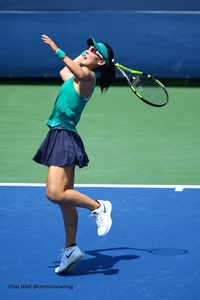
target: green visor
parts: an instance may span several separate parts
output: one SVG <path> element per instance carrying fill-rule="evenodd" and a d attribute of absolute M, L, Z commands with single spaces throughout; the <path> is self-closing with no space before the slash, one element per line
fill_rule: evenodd
<path fill-rule="evenodd" d="M 106 65 L 109 65 L 110 63 L 109 56 L 106 46 L 102 43 L 97 43 L 91 36 L 87 41 L 88 46 L 94 46 L 101 55 L 102 55 L 106 62 Z"/>

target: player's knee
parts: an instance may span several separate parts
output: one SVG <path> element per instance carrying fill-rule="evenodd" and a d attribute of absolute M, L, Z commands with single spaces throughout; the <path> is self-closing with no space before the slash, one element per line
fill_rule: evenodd
<path fill-rule="evenodd" d="M 51 202 L 58 203 L 60 202 L 62 197 L 61 198 L 61 194 L 56 190 L 48 187 L 46 189 L 46 195 L 47 199 L 51 201 Z"/>

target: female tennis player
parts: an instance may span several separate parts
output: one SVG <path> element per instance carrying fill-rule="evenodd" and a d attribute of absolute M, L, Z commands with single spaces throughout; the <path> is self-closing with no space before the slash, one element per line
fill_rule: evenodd
<path fill-rule="evenodd" d="M 46 137 L 32 160 L 38 163 L 48 166 L 48 170 L 46 184 L 46 196 L 52 202 L 58 204 L 61 209 L 64 222 L 66 237 L 66 242 L 65 247 L 62 251 L 62 256 L 60 265 L 55 270 L 56 273 L 62 273 L 72 270 L 85 256 L 78 247 L 76 243 L 76 234 L 77 230 L 78 216 L 76 207 L 81 207 L 90 210 L 96 221 L 98 236 L 103 237 L 108 233 L 112 224 L 111 214 L 112 206 L 109 201 L 101 200 L 95 200 L 75 190 L 74 189 L 75 166 L 84 167 L 88 165 L 89 160 L 85 150 L 83 142 L 77 132 L 76 126 L 86 105 L 91 97 L 93 93 L 96 83 L 97 74 L 99 74 L 99 82 L 102 93 L 108 89 L 115 77 L 115 68 L 112 62 L 114 55 L 113 50 L 105 43 L 98 43 L 92 38 L 87 39 L 88 49 L 73 60 L 68 57 L 67 54 L 57 47 L 55 43 L 46 35 L 42 35 L 42 40 L 48 45 L 58 58 L 62 60 L 64 67 L 60 72 L 60 76 L 64 82 L 56 99 L 53 110 L 49 119 L 45 122 L 50 129 Z"/>

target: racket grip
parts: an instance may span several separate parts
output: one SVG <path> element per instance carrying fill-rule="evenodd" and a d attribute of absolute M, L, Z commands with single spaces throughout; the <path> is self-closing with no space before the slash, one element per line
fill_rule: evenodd
<path fill-rule="evenodd" d="M 81 54 L 84 58 L 84 56 L 86 52 L 86 50 L 81 53 Z"/>

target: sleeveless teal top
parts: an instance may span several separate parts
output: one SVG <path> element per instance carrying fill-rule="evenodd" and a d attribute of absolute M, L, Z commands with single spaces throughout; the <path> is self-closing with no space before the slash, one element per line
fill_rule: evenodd
<path fill-rule="evenodd" d="M 71 130 L 77 132 L 76 127 L 80 119 L 82 113 L 88 101 L 91 97 L 94 90 L 95 85 L 95 83 L 91 93 L 87 99 L 83 99 L 77 92 L 75 89 L 74 84 L 74 75 L 62 84 L 60 91 L 55 102 L 53 110 L 49 119 L 45 122 L 49 128 L 58 127 L 62 127 L 65 129 Z"/>

